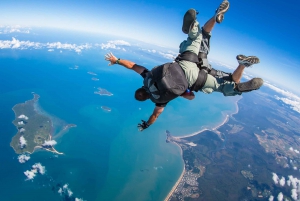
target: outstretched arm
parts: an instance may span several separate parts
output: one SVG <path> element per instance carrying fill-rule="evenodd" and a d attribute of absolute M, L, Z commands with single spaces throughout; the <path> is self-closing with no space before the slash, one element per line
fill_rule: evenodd
<path fill-rule="evenodd" d="M 165 107 L 162 107 L 156 106 L 154 109 L 152 114 L 147 122 L 149 125 L 153 124 L 157 119 L 159 115 L 163 112 L 164 108 Z"/>
<path fill-rule="evenodd" d="M 128 60 L 118 59 L 111 53 L 109 53 L 105 55 L 105 60 L 109 61 L 111 62 L 107 65 L 111 65 L 118 64 L 124 66 L 125 68 L 133 70 L 139 74 L 141 74 L 145 69 L 144 67 L 137 65 L 133 62 Z"/>
<path fill-rule="evenodd" d="M 161 107 L 157 106 L 154 109 L 154 110 L 152 114 L 148 120 L 147 122 L 143 120 L 142 119 L 142 123 L 138 124 L 138 127 L 140 131 L 142 131 L 147 128 L 152 124 L 155 122 L 159 115 L 163 112 L 164 108 L 165 107 Z"/>

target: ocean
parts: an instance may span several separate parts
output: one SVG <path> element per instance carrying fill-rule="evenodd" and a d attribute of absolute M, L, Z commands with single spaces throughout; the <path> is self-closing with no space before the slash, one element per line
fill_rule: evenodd
<path fill-rule="evenodd" d="M 14 50 L 8 49 L 0 51 L 1 66 L 0 71 L 0 102 L 1 106 L 0 115 L 1 136 L 0 147 L 0 178 L 1 200 L 41 200 L 50 201 L 62 199 L 57 191 L 60 185 L 67 184 L 75 197 L 91 201 L 156 200 L 163 200 L 176 182 L 182 172 L 183 164 L 180 154 L 180 150 L 175 144 L 167 144 L 165 130 L 169 130 L 174 136 L 181 136 L 193 133 L 206 128 L 212 128 L 220 124 L 228 113 L 236 112 L 236 102 L 239 97 L 225 97 L 221 94 L 214 94 L 208 95 L 197 92 L 195 100 L 191 101 L 179 98 L 169 103 L 155 124 L 143 132 L 137 131 L 137 125 L 142 119 L 147 120 L 154 109 L 154 104 L 149 101 L 139 102 L 134 99 L 134 91 L 142 85 L 142 79 L 139 75 L 120 66 L 108 66 L 103 56 L 109 51 L 98 49 L 85 50 L 79 54 L 68 50 L 48 52 L 44 49 Z M 24 164 L 18 163 L 17 156 L 9 145 L 12 137 L 18 132 L 12 123 L 15 117 L 12 108 L 15 104 L 22 103 L 33 98 L 32 92 L 40 95 L 38 108 L 53 119 L 56 133 L 66 124 L 76 124 L 77 126 L 58 138 L 55 148 L 64 155 L 56 155 L 50 152 L 38 151 L 31 155 L 31 159 Z M 122 58 L 132 60 L 151 69 L 153 67 L 163 62 L 147 55 L 137 57 L 135 53 L 118 50 L 114 50 L 115 54 Z M 23 172 L 30 169 L 33 164 L 39 162 L 46 167 L 46 175 L 37 175 L 32 181 L 26 181 Z M 93 93 L 100 87 L 107 90 L 114 96 L 102 96 Z M 105 106 L 111 108 L 111 112 L 103 111 L 100 106 Z M 93 81 L 91 77 L 96 77 L 100 81 Z M 92 75 L 87 72 L 95 72 L 97 76 Z"/>

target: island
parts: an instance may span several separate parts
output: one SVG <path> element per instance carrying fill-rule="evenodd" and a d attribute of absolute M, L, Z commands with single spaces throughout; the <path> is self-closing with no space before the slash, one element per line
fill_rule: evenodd
<path fill-rule="evenodd" d="M 99 87 L 98 89 L 97 87 L 98 91 L 93 92 L 96 94 L 102 95 L 101 96 L 105 95 L 106 96 L 112 96 L 113 94 L 105 89 Z"/>
<path fill-rule="evenodd" d="M 97 74 L 93 72 L 89 71 L 90 72 L 86 72 L 91 75 L 97 76 Z"/>
<path fill-rule="evenodd" d="M 94 77 L 90 79 L 94 80 L 92 81 L 99 81 L 99 79 Z"/>
<path fill-rule="evenodd" d="M 165 199 L 165 201 L 174 201 L 185 200 L 194 201 L 217 200 L 268 200 L 275 196 L 276 198 L 280 191 L 285 196 L 286 200 L 292 200 L 293 195 L 291 194 L 293 186 L 288 184 L 295 178 L 300 178 L 300 160 L 300 132 L 299 128 L 300 122 L 300 114 L 285 106 L 270 95 L 260 92 L 256 92 L 237 102 L 238 106 L 236 113 L 227 115 L 224 121 L 218 126 L 212 129 L 206 129 L 189 135 L 178 137 L 172 135 L 171 131 L 166 130 L 166 142 L 175 144 L 180 147 L 183 164 L 183 170 L 177 181 Z M 279 183 L 279 175 L 281 178 Z"/>
<path fill-rule="evenodd" d="M 101 109 L 108 112 L 111 112 L 111 108 L 110 108 L 106 106 L 101 106 Z"/>
<path fill-rule="evenodd" d="M 37 109 L 36 104 L 40 97 L 38 94 L 33 94 L 34 98 L 25 102 L 25 103 L 16 104 L 12 109 L 15 115 L 15 119 L 12 123 L 16 126 L 17 130 L 18 130 L 16 134 L 12 139 L 10 145 L 18 155 L 19 154 L 27 153 L 32 154 L 36 149 L 41 149 L 52 152 L 56 154 L 64 154 L 57 151 L 54 147 L 57 143 L 53 138 L 54 131 L 53 127 L 53 123 L 51 118 L 42 113 Z M 60 134 L 67 131 L 70 127 L 76 127 L 76 124 L 68 124 L 54 137 L 56 137 Z"/>

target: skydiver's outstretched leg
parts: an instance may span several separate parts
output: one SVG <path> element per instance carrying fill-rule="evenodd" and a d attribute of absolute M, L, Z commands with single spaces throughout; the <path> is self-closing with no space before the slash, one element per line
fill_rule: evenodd
<path fill-rule="evenodd" d="M 254 78 L 246 82 L 242 83 L 240 83 L 240 80 L 244 71 L 244 70 L 246 67 L 250 67 L 251 65 L 256 64 L 260 62 L 259 60 L 260 59 L 255 56 L 251 56 L 237 55 L 237 57 L 236 57 L 239 64 L 239 65 L 232 75 L 232 79 L 236 84 L 236 90 L 240 91 L 241 92 L 248 92 L 250 91 L 259 89 L 262 85 L 263 84 L 263 80 L 260 78 Z"/>
<path fill-rule="evenodd" d="M 220 24 L 223 20 L 224 19 L 224 15 L 228 10 L 230 5 L 228 1 L 229 0 L 223 0 L 223 1 L 219 6 L 216 11 L 214 16 L 206 22 L 203 28 L 206 32 L 210 33 L 214 27 L 215 24 L 218 23 Z"/>
<path fill-rule="evenodd" d="M 207 59 L 207 55 L 209 54 L 210 48 L 210 40 L 211 34 L 210 34 L 216 23 L 220 23 L 222 22 L 224 18 L 224 14 L 228 11 L 229 7 L 230 4 L 229 4 L 228 0 L 223 0 L 223 1 L 219 6 L 216 11 L 214 16 L 206 22 L 204 26 L 202 28 L 202 36 L 203 36 L 198 55 L 199 61 L 202 61 L 202 67 L 208 71 L 209 72 L 210 72 L 212 68 Z M 217 72 L 217 74 L 221 74 L 221 72 Z M 217 75 L 212 75 L 215 76 Z"/>
<path fill-rule="evenodd" d="M 224 17 L 224 15 L 228 10 L 230 5 L 228 1 L 229 0 L 224 0 L 217 9 L 214 16 L 210 19 L 204 24 L 203 28 L 205 32 L 210 33 L 214 27 L 216 23 L 220 23 L 219 24 L 223 21 Z"/>

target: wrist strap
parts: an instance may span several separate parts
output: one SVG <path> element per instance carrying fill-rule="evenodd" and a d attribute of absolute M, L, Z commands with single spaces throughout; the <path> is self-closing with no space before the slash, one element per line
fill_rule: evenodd
<path fill-rule="evenodd" d="M 120 64 L 120 59 L 119 57 L 117 61 L 116 59 L 116 64 Z"/>

